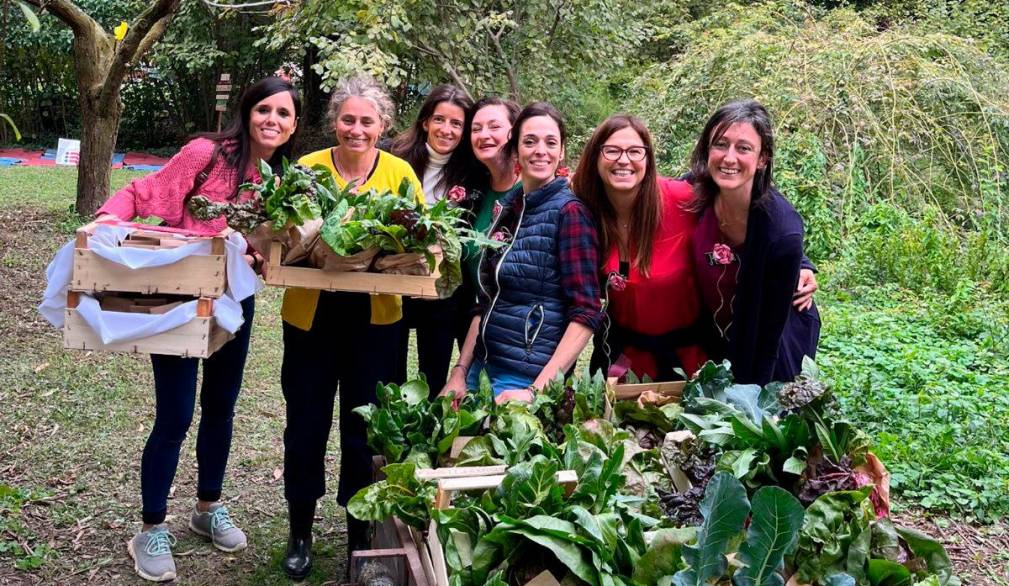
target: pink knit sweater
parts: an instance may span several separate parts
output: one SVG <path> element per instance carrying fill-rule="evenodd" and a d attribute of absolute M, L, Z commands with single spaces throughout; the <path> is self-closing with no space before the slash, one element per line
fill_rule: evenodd
<path fill-rule="evenodd" d="M 184 198 L 194 187 L 198 175 L 206 168 L 214 151 L 215 143 L 209 139 L 197 138 L 188 143 L 159 171 L 133 181 L 118 191 L 98 210 L 97 215 L 112 214 L 123 220 L 129 221 L 137 217 L 157 216 L 165 221 L 167 225 L 199 233 L 216 233 L 227 227 L 224 217 L 208 221 L 202 221 L 195 218 L 184 208 Z M 235 186 L 235 172 L 219 157 L 199 190 L 200 194 L 215 202 L 229 201 Z M 260 182 L 260 175 L 251 163 L 245 177 L 252 182 Z M 238 195 L 243 202 L 253 196 L 250 192 L 244 192 Z"/>

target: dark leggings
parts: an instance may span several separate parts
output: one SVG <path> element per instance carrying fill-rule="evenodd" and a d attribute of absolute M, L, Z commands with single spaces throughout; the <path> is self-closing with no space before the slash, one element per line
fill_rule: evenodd
<path fill-rule="evenodd" d="M 407 380 L 407 359 L 409 352 L 409 329 L 417 329 L 417 350 L 419 373 L 423 374 L 429 387 L 429 392 L 432 399 L 442 390 L 446 383 L 453 351 L 453 343 L 457 342 L 461 350 L 472 319 L 472 310 L 475 300 L 471 287 L 463 284 L 450 298 L 435 300 L 403 298 L 404 319 L 400 337 L 400 360 L 397 371 L 396 381 L 401 384 Z"/>
<path fill-rule="evenodd" d="M 285 498 L 296 508 L 305 508 L 326 493 L 325 458 L 333 415 L 335 396 L 339 389 L 340 471 L 337 502 L 344 506 L 357 491 L 372 483 L 372 452 L 367 444 L 367 427 L 362 417 L 351 411 L 356 407 L 376 402 L 376 384 L 394 380 L 399 356 L 399 323 L 388 325 L 370 325 L 370 299 L 368 294 L 321 292 L 311 330 L 305 331 L 284 322 L 284 347 L 281 382 L 286 404 L 287 423 L 284 433 L 284 465 Z"/>
<path fill-rule="evenodd" d="M 156 400 L 156 413 L 154 425 L 143 452 L 141 468 L 142 515 L 144 524 L 161 524 L 166 516 L 168 494 L 177 470 L 181 446 L 186 436 L 194 414 L 199 359 L 164 355 L 152 355 Z M 220 500 L 232 435 L 234 408 L 241 386 L 254 314 L 254 297 L 250 297 L 241 303 L 245 321 L 233 338 L 203 362 L 203 381 L 200 391 L 201 418 L 199 423 L 196 447 L 198 470 L 197 498 L 206 501 Z"/>

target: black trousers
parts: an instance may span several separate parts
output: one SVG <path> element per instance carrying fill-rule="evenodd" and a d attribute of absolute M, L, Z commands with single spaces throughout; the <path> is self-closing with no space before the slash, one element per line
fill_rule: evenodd
<path fill-rule="evenodd" d="M 471 309 L 475 302 L 472 289 L 464 284 L 457 289 L 452 296 L 446 299 L 434 300 L 403 298 L 404 319 L 399 342 L 401 355 L 396 380 L 401 384 L 407 380 L 409 329 L 417 329 L 418 370 L 426 378 L 432 399 L 440 392 L 447 381 L 453 349 L 453 343 L 457 343 L 461 349 L 471 321 Z"/>
<path fill-rule="evenodd" d="M 155 384 L 156 406 L 154 424 L 144 449 L 141 461 L 142 516 L 144 523 L 159 524 L 165 521 L 168 495 L 176 473 L 182 444 L 190 427 L 194 414 L 200 359 L 165 355 L 151 355 Z M 198 465 L 197 499 L 213 502 L 220 499 L 232 438 L 234 409 L 241 388 L 255 310 L 255 298 L 251 296 L 241 302 L 245 321 L 234 337 L 211 356 L 203 360 L 203 378 L 200 393 L 201 416 L 197 434 L 196 453 Z"/>
<path fill-rule="evenodd" d="M 285 498 L 292 503 L 303 503 L 316 500 L 325 494 L 325 458 L 337 390 L 340 394 L 339 417 L 341 460 L 337 502 L 344 506 L 357 491 L 369 485 L 372 478 L 372 450 L 367 446 L 365 421 L 352 409 L 376 401 L 376 384 L 394 380 L 399 359 L 400 324 L 372 325 L 369 294 L 321 292 L 311 331 L 304 331 L 285 322 L 283 326 L 284 346 L 281 381 L 286 404 L 287 423 L 284 434 L 284 466 Z"/>

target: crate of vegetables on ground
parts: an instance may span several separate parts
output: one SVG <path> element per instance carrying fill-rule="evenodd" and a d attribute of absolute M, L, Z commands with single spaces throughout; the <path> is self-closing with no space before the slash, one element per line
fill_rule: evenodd
<path fill-rule="evenodd" d="M 427 298 L 448 297 L 461 282 L 461 256 L 464 243 L 475 242 L 482 247 L 500 245 L 465 227 L 465 210 L 446 197 L 430 207 L 422 203 L 409 180 L 404 180 L 396 192 L 372 190 L 357 193 L 352 183 L 340 188 L 327 168 L 318 164 L 312 169 L 285 161 L 277 175 L 264 163 L 260 162 L 261 184 L 245 184 L 241 188 L 254 191 L 257 196 L 241 204 L 217 204 L 200 197 L 192 198 L 188 209 L 199 218 L 212 218 L 224 215 L 232 228 L 245 234 L 252 246 L 268 258 L 265 279 L 268 285 L 342 291 L 396 294 Z"/>
<path fill-rule="evenodd" d="M 130 292 L 148 294 L 166 294 L 216 298 L 224 294 L 227 284 L 225 245 L 227 231 L 214 235 L 199 234 L 171 228 L 117 221 L 91 222 L 76 231 L 71 289 L 84 292 Z M 180 258 L 168 264 L 133 267 L 108 259 L 120 252 L 125 256 L 129 250 L 172 251 Z M 104 233 L 95 236 L 100 229 L 104 229 Z"/>
<path fill-rule="evenodd" d="M 760 386 L 734 384 L 728 364 L 707 363 L 683 386 L 681 401 L 661 404 L 633 401 L 614 401 L 610 420 L 605 417 L 607 384 L 601 375 L 554 381 L 530 404 L 496 404 L 486 384 L 454 405 L 450 398 L 430 401 L 422 381 L 383 387 L 376 404 L 358 409 L 368 422 L 370 445 L 388 459 L 387 478 L 353 497 L 348 511 L 357 518 L 378 522 L 392 516 L 441 543 L 449 582 L 461 586 L 524 584 L 548 570 L 559 582 L 597 584 L 754 584 L 869 585 L 898 584 L 944 586 L 959 584 L 942 545 L 931 537 L 889 522 L 885 469 L 869 451 L 869 438 L 843 418 L 811 362 L 797 381 Z M 507 466 L 498 488 L 457 494 L 448 508 L 439 508 L 439 485 L 416 472 L 441 461 L 459 436 L 471 435 L 455 466 Z M 573 470 L 579 482 L 568 495 L 556 481 L 560 470 Z"/>

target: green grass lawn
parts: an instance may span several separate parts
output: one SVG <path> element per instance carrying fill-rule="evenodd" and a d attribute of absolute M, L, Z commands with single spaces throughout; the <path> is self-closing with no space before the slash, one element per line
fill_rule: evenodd
<path fill-rule="evenodd" d="M 154 413 L 150 360 L 144 356 L 63 351 L 61 337 L 34 311 L 44 287 L 44 270 L 56 249 L 71 237 L 74 224 L 68 210 L 73 200 L 75 171 L 67 168 L 1 168 L 0 177 L 0 330 L 6 343 L 0 366 L 0 531 L 0 583 L 138 583 L 123 544 L 139 527 L 139 460 Z M 877 451 L 894 475 L 895 503 L 914 522 L 923 522 L 922 508 L 930 510 L 930 532 L 968 552 L 955 560 L 967 584 L 1007 584 L 999 577 L 1009 575 L 1005 525 L 976 526 L 965 522 L 975 518 L 988 520 L 1009 513 L 1009 360 L 1006 305 L 977 288 L 947 298 L 887 288 L 832 291 L 828 266 L 819 297 L 824 326 L 818 362 L 838 394 L 843 411 L 872 434 Z M 233 555 L 219 553 L 184 529 L 195 491 L 195 427 L 184 444 L 168 521 L 179 540 L 176 557 L 181 582 L 201 584 L 287 584 L 277 566 L 286 540 L 286 513 L 281 479 L 284 409 L 279 382 L 281 348 L 278 289 L 268 288 L 259 297 L 243 394 L 238 403 L 225 498 L 250 540 L 249 550 Z M 316 529 L 318 561 L 309 583 L 342 583 L 344 568 L 343 514 L 334 501 L 338 454 L 334 428 L 327 460 L 331 493 L 322 502 Z M 117 186 L 140 174 L 114 170 L 112 183 Z M 958 540 L 970 534 L 988 545 L 980 548 Z"/>

